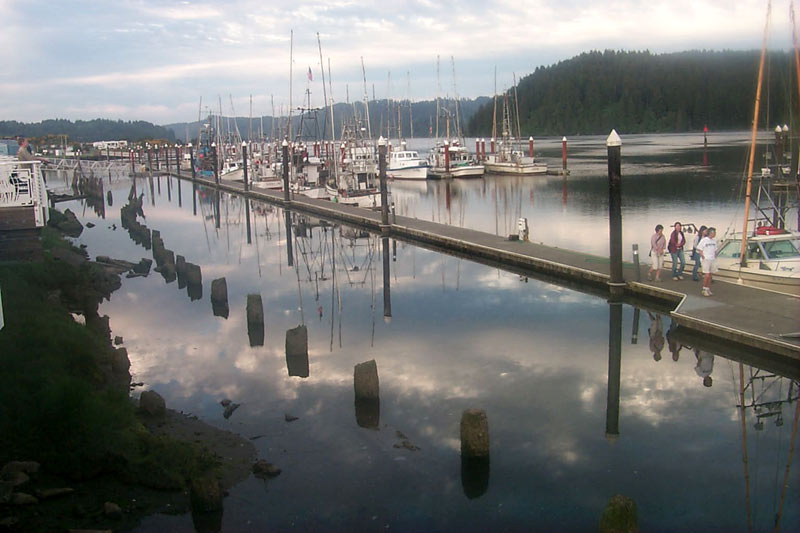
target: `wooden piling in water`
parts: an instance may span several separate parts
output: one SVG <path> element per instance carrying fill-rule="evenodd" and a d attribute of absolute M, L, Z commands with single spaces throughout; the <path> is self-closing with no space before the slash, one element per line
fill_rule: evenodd
<path fill-rule="evenodd" d="M 616 296 L 621 295 L 625 285 L 623 277 L 622 250 L 622 226 L 621 203 L 621 140 L 615 130 L 613 129 L 606 142 L 608 153 L 609 199 L 610 258 L 610 277 L 609 284 L 612 295 Z"/>

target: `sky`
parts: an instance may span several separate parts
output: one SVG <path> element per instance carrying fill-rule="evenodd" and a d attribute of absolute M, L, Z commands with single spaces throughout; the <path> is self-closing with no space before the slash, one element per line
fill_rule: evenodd
<path fill-rule="evenodd" d="M 292 108 L 300 106 L 308 87 L 313 107 L 324 105 L 319 42 L 326 73 L 329 62 L 334 102 L 360 100 L 364 97 L 363 61 L 368 97 L 422 100 L 443 96 L 478 97 L 506 89 L 539 66 L 547 66 L 591 50 L 646 50 L 661 53 L 698 49 L 755 49 L 761 46 L 766 16 L 766 0 L 521 0 L 407 1 L 291 0 L 114 0 L 0 0 L 0 39 L 3 67 L 0 79 L 0 120 L 35 122 L 50 118 L 144 120 L 159 124 L 196 120 L 210 108 L 228 115 L 249 116 L 252 97 L 252 116 L 284 114 L 289 107 L 291 50 Z M 792 45 L 788 1 L 780 0 L 772 7 L 769 47 L 787 49 Z"/>

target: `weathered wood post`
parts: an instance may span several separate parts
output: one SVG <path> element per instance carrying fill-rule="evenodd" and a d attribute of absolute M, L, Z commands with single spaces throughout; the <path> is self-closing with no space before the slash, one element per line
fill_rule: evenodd
<path fill-rule="evenodd" d="M 375 359 L 355 365 L 354 370 L 354 376 L 355 412 L 357 424 L 361 427 L 374 429 L 379 427 L 380 415 L 379 382 L 377 367 Z"/>
<path fill-rule="evenodd" d="M 534 140 L 532 136 L 530 136 L 528 142 L 529 140 L 529 155 L 532 159 L 534 156 Z"/>
<path fill-rule="evenodd" d="M 289 177 L 289 147 L 288 142 L 285 138 L 282 143 L 283 182 L 284 194 L 284 200 L 289 203 L 290 200 Z"/>
<path fill-rule="evenodd" d="M 228 295 L 226 278 L 223 277 L 213 280 L 211 284 L 211 299 L 213 315 L 227 319 L 229 315 Z"/>
<path fill-rule="evenodd" d="M 309 371 L 308 346 L 308 334 L 306 325 L 302 325 L 286 331 L 285 342 L 285 353 L 288 375 L 294 377 L 308 378 L 310 374 Z"/>
<path fill-rule="evenodd" d="M 196 171 L 194 161 L 194 156 L 192 143 L 188 144 L 190 158 L 191 172 L 193 182 L 196 178 Z"/>
<path fill-rule="evenodd" d="M 131 173 L 132 175 L 135 174 L 134 159 L 133 150 L 129 150 L 129 157 L 131 169 Z"/>
<path fill-rule="evenodd" d="M 495 153 L 495 138 L 491 138 L 490 141 L 490 153 L 493 154 Z"/>
<path fill-rule="evenodd" d="M 242 143 L 243 173 L 244 181 L 244 188 L 245 192 L 249 191 L 248 173 L 247 162 L 247 144 L 244 140 Z"/>
<path fill-rule="evenodd" d="M 568 166 L 567 163 L 567 139 L 564 135 L 562 138 L 562 171 L 564 175 L 566 175 Z"/>
<path fill-rule="evenodd" d="M 249 197 L 244 199 L 245 203 L 246 225 L 246 231 L 247 243 L 248 245 L 252 244 L 252 235 L 250 215 L 250 201 Z"/>
<path fill-rule="evenodd" d="M 631 344 L 634 345 L 638 343 L 638 335 L 640 316 L 640 310 L 637 306 L 634 309 L 633 319 L 631 340 Z"/>
<path fill-rule="evenodd" d="M 617 296 L 621 294 L 625 285 L 622 267 L 622 226 L 621 203 L 621 140 L 616 131 L 612 130 L 607 140 L 609 188 L 609 218 L 610 240 L 610 279 L 609 284 L 612 295 Z"/>
<path fill-rule="evenodd" d="M 285 210 L 286 241 L 287 243 L 287 263 L 289 267 L 293 266 L 293 243 L 291 226 L 291 214 L 289 210 Z"/>
<path fill-rule="evenodd" d="M 180 174 L 180 166 L 181 160 L 180 147 L 177 143 L 174 148 L 175 148 L 175 172 L 178 177 Z"/>
<path fill-rule="evenodd" d="M 616 440 L 619 435 L 619 417 L 621 354 L 622 336 L 622 303 L 611 301 L 609 307 L 608 376 L 607 403 L 606 420 L 606 438 L 610 441 Z"/>
<path fill-rule="evenodd" d="M 388 211 L 388 193 L 386 179 L 386 169 L 387 171 L 386 156 L 387 152 L 386 139 L 381 136 L 378 141 L 379 163 L 380 199 L 381 197 L 381 223 L 383 227 L 382 230 L 387 231 L 389 226 Z"/>
<path fill-rule="evenodd" d="M 468 409 L 463 411 L 460 426 L 461 451 L 462 459 L 479 460 L 488 460 L 490 455 L 490 445 L 488 419 L 485 410 L 475 409 Z"/>
<path fill-rule="evenodd" d="M 219 174 L 218 157 L 216 144 L 212 142 L 211 147 L 211 153 L 213 166 L 214 170 L 214 174 L 215 184 L 219 185 L 220 181 Z"/>
<path fill-rule="evenodd" d="M 249 342 L 251 347 L 258 346 L 263 346 L 264 342 L 264 316 L 262 299 L 260 294 L 247 294 L 246 314 L 247 318 L 247 326 Z"/>

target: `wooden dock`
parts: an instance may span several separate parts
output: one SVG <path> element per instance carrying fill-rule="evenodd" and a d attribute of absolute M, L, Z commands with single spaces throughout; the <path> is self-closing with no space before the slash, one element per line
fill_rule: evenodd
<path fill-rule="evenodd" d="M 282 192 L 254 188 L 245 193 L 242 182 L 224 182 L 217 186 L 213 180 L 197 178 L 196 183 L 275 204 L 285 208 L 356 226 L 428 248 L 602 297 L 611 298 L 609 284 L 610 259 L 545 245 L 516 240 L 483 232 L 407 217 L 390 215 L 390 226 L 382 226 L 380 212 L 292 194 L 290 202 L 284 201 Z M 632 263 L 624 263 L 624 276 L 626 283 L 622 302 L 648 306 L 668 313 L 682 329 L 749 352 L 778 355 L 788 368 L 800 369 L 800 298 L 769 291 L 718 281 L 714 283 L 712 297 L 700 296 L 700 283 L 691 280 L 654 282 L 646 281 L 647 265 L 641 265 L 638 273 Z M 191 181 L 187 173 L 170 174 Z"/>

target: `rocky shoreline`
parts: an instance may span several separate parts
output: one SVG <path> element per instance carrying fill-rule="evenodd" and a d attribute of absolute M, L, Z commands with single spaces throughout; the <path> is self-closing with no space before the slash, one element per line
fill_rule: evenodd
<path fill-rule="evenodd" d="M 55 443 L 49 448 L 41 441 L 37 452 L 25 452 L 26 430 L 38 435 L 23 422 L 23 415 L 17 416 L 18 437 L 8 434 L 0 439 L 6 450 L 0 452 L 0 531 L 39 531 L 85 529 L 130 529 L 143 517 L 155 513 L 181 514 L 192 511 L 194 522 L 204 530 L 219 530 L 225 491 L 260 468 L 258 462 L 254 467 L 255 448 L 249 440 L 231 432 L 219 430 L 193 417 L 169 410 L 156 392 L 144 391 L 138 411 L 130 404 L 131 377 L 128 355 L 121 337 L 112 338 L 108 317 L 98 315 L 99 304 L 121 286 L 120 275 L 148 276 L 152 261 L 146 258 L 136 264 L 101 256 L 91 262 L 83 251 L 60 239 L 47 227 L 41 241 L 47 242 L 44 257 L 26 265 L 0 262 L 0 271 L 5 309 L 14 302 L 15 294 L 7 289 L 9 276 L 28 277 L 33 285 L 39 281 L 29 272 L 41 267 L 46 277 L 51 271 L 64 272 L 62 280 L 48 280 L 40 302 L 27 294 L 15 295 L 17 299 L 27 298 L 32 317 L 39 313 L 58 314 L 59 325 L 71 315 L 84 325 L 83 331 L 64 323 L 67 338 L 59 344 L 66 350 L 80 339 L 68 337 L 89 335 L 94 344 L 91 363 L 81 359 L 82 368 L 69 367 L 70 385 L 81 391 L 84 406 L 96 401 L 102 410 L 106 398 L 115 397 L 115 409 L 123 411 L 118 420 L 100 425 L 102 420 L 88 420 L 87 427 L 95 423 L 105 431 L 108 425 L 119 425 L 116 434 L 78 435 L 77 441 L 92 449 L 92 439 L 119 438 L 132 452 L 117 451 L 110 444 L 96 443 L 100 450 L 95 457 L 84 451 L 64 450 L 57 434 L 45 436 Z M 0 336 L 0 344 L 24 351 L 14 339 L 25 339 L 31 325 L 24 322 L 24 316 L 10 315 Z M 83 227 L 68 209 L 63 215 L 53 210 L 52 225 L 66 235 L 79 235 Z M 83 419 L 97 414 L 88 408 L 67 430 L 70 435 L 78 431 Z M 21 367 L 28 362 L 26 354 L 18 353 Z M 77 458 L 89 457 L 101 460 L 71 460 L 72 452 Z M 55 432 L 57 423 L 38 433 Z M 74 392 L 69 388 L 60 401 Z M 40 354 L 38 345 L 31 353 Z"/>

